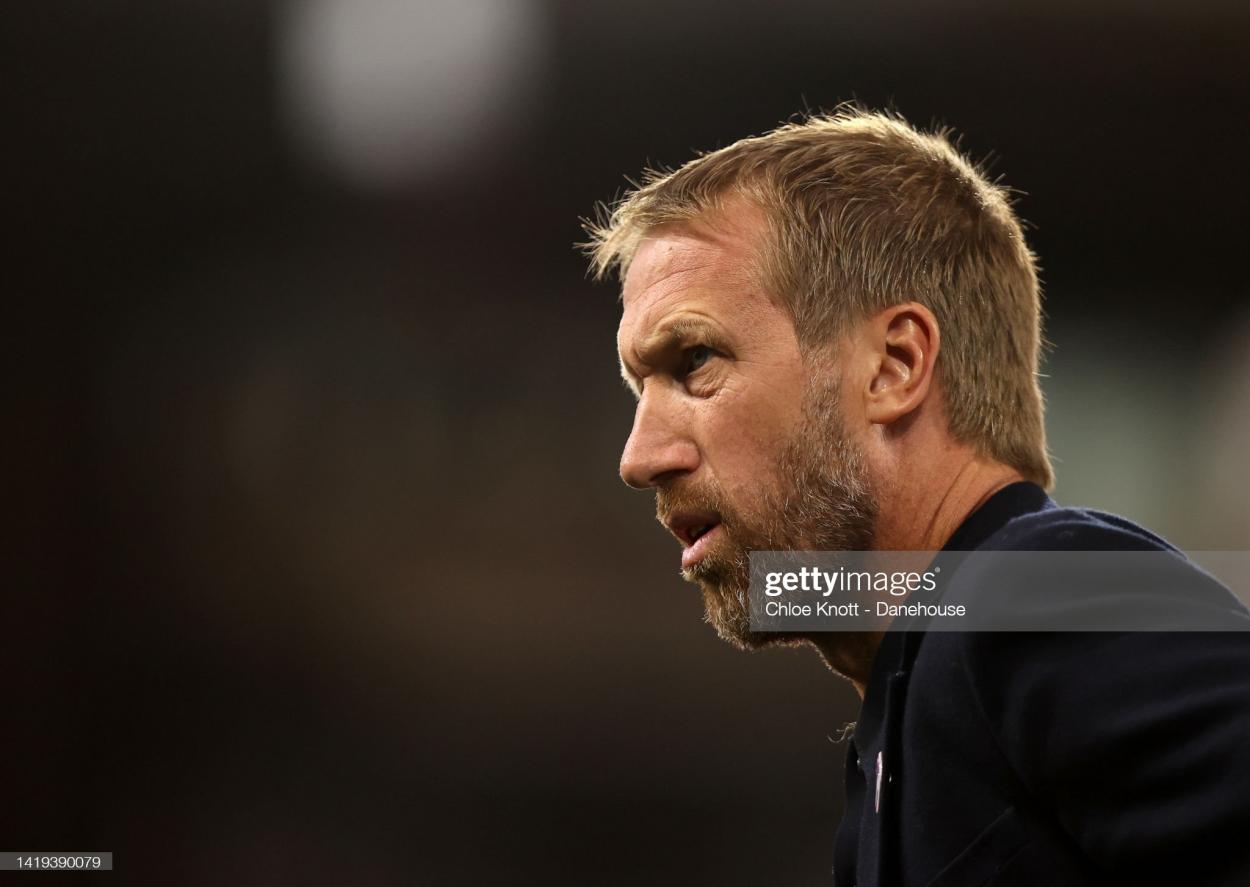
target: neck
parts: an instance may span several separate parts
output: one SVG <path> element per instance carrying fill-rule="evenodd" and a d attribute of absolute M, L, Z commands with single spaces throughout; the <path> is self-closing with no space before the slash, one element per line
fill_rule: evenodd
<path fill-rule="evenodd" d="M 873 549 L 888 551 L 936 551 L 941 549 L 967 517 L 1004 487 L 1024 479 L 1018 470 L 1002 464 L 971 456 L 958 466 L 944 473 L 939 472 L 927 485 L 912 484 L 905 479 L 897 483 L 882 496 L 873 541 Z"/>
<path fill-rule="evenodd" d="M 850 682 L 862 701 L 865 695 L 872 664 L 885 631 L 857 633 L 844 632 L 835 634 L 829 633 L 813 634 L 807 638 L 807 643 L 817 650 L 829 669 Z"/>
<path fill-rule="evenodd" d="M 879 497 L 879 508 L 873 543 L 873 549 L 887 551 L 939 551 L 967 518 L 1004 486 L 1024 479 L 1017 470 L 1001 463 L 986 461 L 970 454 L 962 463 L 945 472 L 938 470 L 929 475 L 931 481 L 924 485 L 899 483 Z M 889 623 L 877 632 L 851 634 L 815 634 L 809 640 L 830 668 L 850 681 L 863 699 L 874 658 Z"/>

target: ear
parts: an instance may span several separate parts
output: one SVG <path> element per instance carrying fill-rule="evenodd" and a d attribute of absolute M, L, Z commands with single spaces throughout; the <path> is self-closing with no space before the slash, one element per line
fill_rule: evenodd
<path fill-rule="evenodd" d="M 889 307 L 868 320 L 864 330 L 872 370 L 865 396 L 865 417 L 874 424 L 889 425 L 912 413 L 925 401 L 933 380 L 935 363 L 940 347 L 940 332 L 936 318 L 928 308 L 915 301 Z"/>

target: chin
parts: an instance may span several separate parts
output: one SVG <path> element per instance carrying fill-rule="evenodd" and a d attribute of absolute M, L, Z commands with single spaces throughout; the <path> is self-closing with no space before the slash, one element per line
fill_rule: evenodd
<path fill-rule="evenodd" d="M 800 634 L 776 632 L 761 632 L 751 630 L 745 602 L 746 592 L 744 587 L 740 598 L 735 592 L 726 589 L 721 583 L 701 579 L 696 582 L 702 590 L 705 607 L 705 621 L 715 629 L 719 637 L 740 650 L 752 651 L 773 647 L 796 646 L 805 642 L 806 638 Z"/>
<path fill-rule="evenodd" d="M 802 645 L 805 641 L 801 638 L 779 633 L 756 632 L 752 631 L 740 632 L 729 630 L 722 626 L 715 625 L 719 637 L 741 651 L 752 652 L 772 647 L 789 647 Z"/>

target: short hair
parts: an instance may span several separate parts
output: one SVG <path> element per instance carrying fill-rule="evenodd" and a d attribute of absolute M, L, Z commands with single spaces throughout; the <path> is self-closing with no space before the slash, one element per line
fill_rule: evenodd
<path fill-rule="evenodd" d="M 934 369 L 945 396 L 944 408 L 951 434 L 1048 489 L 1054 477 L 1046 450 L 1042 395 L 1038 382 L 1041 353 L 1041 295 L 1035 257 L 1028 248 L 1007 189 L 991 181 L 950 142 L 948 131 L 921 132 L 897 115 L 844 106 L 830 114 L 815 115 L 697 157 L 674 171 L 646 170 L 642 183 L 585 226 L 592 240 L 585 245 L 598 279 L 616 268 L 622 281 L 640 240 L 660 226 L 708 221 L 731 200 L 744 198 L 764 211 L 769 227 L 757 257 L 764 287 L 789 312 L 802 348 L 813 349 L 831 344 L 849 323 L 894 304 L 915 300 L 931 310 L 940 324 L 942 346 Z"/>

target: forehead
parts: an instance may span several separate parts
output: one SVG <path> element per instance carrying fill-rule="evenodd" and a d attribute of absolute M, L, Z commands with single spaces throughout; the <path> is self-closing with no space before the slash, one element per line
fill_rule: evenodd
<path fill-rule="evenodd" d="M 777 312 L 758 284 L 756 253 L 763 220 L 747 215 L 730 224 L 666 226 L 645 237 L 635 252 L 624 281 L 622 292 L 623 311 L 617 343 L 623 352 L 631 338 L 645 336 L 669 315 L 686 310 L 693 310 L 721 322 L 762 320 L 762 315 Z"/>

